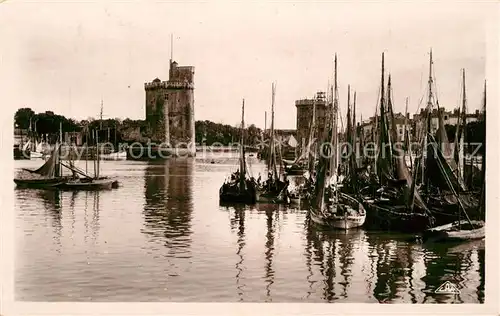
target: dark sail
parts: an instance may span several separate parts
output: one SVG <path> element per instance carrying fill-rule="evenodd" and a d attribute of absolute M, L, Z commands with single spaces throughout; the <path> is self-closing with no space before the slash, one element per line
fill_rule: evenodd
<path fill-rule="evenodd" d="M 59 175 L 59 149 L 60 145 L 56 145 L 49 159 L 39 168 L 35 170 L 24 169 L 32 173 L 34 173 L 47 177 L 55 177 Z"/>

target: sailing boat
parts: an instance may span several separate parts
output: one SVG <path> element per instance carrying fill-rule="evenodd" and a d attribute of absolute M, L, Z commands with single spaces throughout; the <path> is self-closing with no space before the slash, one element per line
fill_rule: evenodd
<path fill-rule="evenodd" d="M 245 103 L 243 98 L 242 107 L 242 116 L 241 129 L 240 146 L 239 169 L 231 175 L 231 179 L 228 183 L 227 180 L 221 187 L 219 191 L 219 199 L 221 203 L 242 203 L 253 204 L 256 200 L 256 184 L 253 177 L 249 177 L 245 159 L 244 140 L 244 109 Z"/>
<path fill-rule="evenodd" d="M 341 177 L 339 173 L 340 159 L 340 146 L 338 138 L 338 100 L 337 77 L 337 57 L 335 54 L 335 60 L 334 87 L 332 92 L 333 102 L 332 120 L 330 136 L 332 153 L 324 152 L 320 155 L 319 168 L 317 173 L 315 202 L 311 210 L 311 219 L 318 224 L 345 230 L 362 226 L 366 218 L 366 212 L 362 204 L 352 196 L 340 191 L 342 185 L 339 181 Z M 327 140 L 328 129 L 325 129 L 325 134 L 323 139 Z"/>
<path fill-rule="evenodd" d="M 118 145 L 116 141 L 117 137 L 116 129 L 117 129 L 116 125 L 115 124 L 114 133 L 114 143 L 112 148 L 114 151 L 110 153 L 105 154 L 101 154 L 100 156 L 102 160 L 126 160 L 127 158 L 127 152 L 122 148 L 118 148 Z M 100 125 L 100 130 L 102 130 L 102 124 L 103 106 L 103 102 L 101 99 Z M 110 138 L 110 130 L 109 128 L 107 129 L 108 133 L 107 141 L 109 144 Z"/>
<path fill-rule="evenodd" d="M 315 142 L 314 137 L 315 132 L 316 128 L 315 120 L 316 112 L 316 98 L 314 98 L 313 105 L 312 116 L 308 140 L 308 142 L 304 144 L 305 146 L 302 150 L 301 155 L 294 161 L 290 167 L 286 170 L 288 174 L 294 174 L 293 170 L 300 170 L 300 174 L 304 176 L 305 181 L 295 186 L 289 187 L 288 195 L 291 203 L 299 204 L 303 201 L 307 201 L 308 197 L 308 192 L 310 188 L 310 178 L 314 168 L 315 157 L 311 151 L 311 149 Z"/>
<path fill-rule="evenodd" d="M 61 164 L 68 169 L 73 173 L 74 177 L 70 180 L 65 182 L 58 185 L 58 188 L 66 190 L 103 190 L 117 188 L 119 183 L 118 181 L 109 177 L 105 176 L 104 177 L 100 176 L 100 161 L 98 137 L 97 133 L 95 133 L 96 137 L 96 157 L 94 163 L 94 175 L 93 177 L 71 163 L 67 165 L 63 163 Z"/>
<path fill-rule="evenodd" d="M 61 145 L 58 140 L 51 154 L 49 159 L 39 168 L 35 170 L 27 169 L 23 168 L 22 170 L 14 180 L 17 186 L 21 187 L 36 188 L 55 188 L 69 181 L 74 177 L 70 176 L 62 176 L 61 161 L 60 157 L 61 153 Z"/>
<path fill-rule="evenodd" d="M 268 173 L 267 179 L 263 184 L 259 183 L 256 192 L 256 201 L 266 203 L 284 203 L 288 202 L 288 195 L 287 193 L 288 181 L 281 181 L 276 162 L 277 158 L 274 127 L 274 114 L 275 92 L 275 85 L 273 82 L 272 87 L 272 112 L 271 121 L 270 142 L 268 160 L 268 167 L 267 165 Z"/>
<path fill-rule="evenodd" d="M 404 231 L 422 231 L 432 226 L 432 220 L 427 207 L 416 188 L 413 178 L 407 166 L 403 155 L 395 150 L 392 145 L 396 138 L 396 129 L 392 107 L 391 86 L 391 80 L 389 75 L 387 96 L 385 92 L 384 55 L 382 52 L 382 62 L 381 89 L 379 105 L 379 115 L 376 120 L 378 124 L 374 140 L 378 141 L 379 150 L 377 158 L 373 162 L 373 168 L 376 173 L 371 174 L 370 184 L 363 189 L 351 188 L 351 192 L 357 192 L 364 196 L 363 202 L 368 211 L 368 223 L 372 228 L 381 229 L 394 229 Z"/>

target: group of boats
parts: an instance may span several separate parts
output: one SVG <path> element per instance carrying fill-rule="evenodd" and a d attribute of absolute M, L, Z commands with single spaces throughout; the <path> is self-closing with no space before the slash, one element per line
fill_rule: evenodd
<path fill-rule="evenodd" d="M 316 106 L 314 103 L 308 141 L 294 161 L 282 159 L 280 144 L 275 142 L 274 127 L 274 83 L 273 87 L 271 127 L 267 142 L 269 152 L 266 156 L 268 176 L 265 182 L 251 176 L 245 161 L 244 142 L 244 101 L 243 103 L 239 167 L 221 187 L 219 191 L 220 201 L 224 203 L 292 203 L 306 206 L 314 222 L 320 225 L 338 229 L 349 229 L 363 226 L 368 229 L 400 231 L 406 233 L 415 233 L 422 241 L 455 240 L 466 240 L 484 238 L 485 198 L 485 139 L 482 146 L 481 168 L 473 165 L 465 150 L 469 137 L 467 129 L 467 108 L 464 71 L 461 109 L 453 143 L 449 141 L 434 85 L 432 51 L 430 57 L 427 106 L 412 129 L 405 120 L 402 137 L 395 123 L 390 73 L 385 84 L 384 55 L 382 53 L 382 68 L 380 96 L 376 106 L 374 127 L 368 136 L 358 127 L 356 120 L 356 92 L 351 105 L 351 92 L 348 86 L 346 128 L 339 124 L 339 103 L 337 81 L 337 58 L 335 54 L 334 83 L 329 88 L 327 118 L 322 134 L 317 137 Z M 369 156 L 364 153 L 368 143 L 375 147 L 376 155 Z M 436 112 L 438 117 L 438 131 L 431 130 L 431 121 Z M 297 175 L 301 184 L 291 186 L 289 179 L 290 175 Z M 486 87 L 485 83 L 483 101 L 483 121 L 486 113 Z M 349 149 L 363 148 L 361 155 L 356 149 L 348 153 Z"/>
<path fill-rule="evenodd" d="M 61 159 L 61 150 L 63 146 L 61 141 L 62 137 L 62 131 L 58 140 L 42 166 L 37 169 L 30 169 L 24 168 L 15 176 L 14 181 L 18 187 L 26 188 L 49 189 L 72 190 L 100 190 L 117 188 L 119 184 L 117 180 L 110 177 L 100 175 L 100 162 L 99 152 L 97 151 L 96 159 L 93 160 L 94 171 L 93 175 L 87 171 L 88 160 L 85 160 L 86 166 L 85 171 L 75 165 L 74 161 L 70 158 L 65 160 Z"/>

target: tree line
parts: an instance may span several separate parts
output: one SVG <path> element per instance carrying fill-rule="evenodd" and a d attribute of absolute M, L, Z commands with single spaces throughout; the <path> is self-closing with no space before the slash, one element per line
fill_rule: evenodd
<path fill-rule="evenodd" d="M 92 131 L 97 131 L 100 140 L 105 140 L 118 143 L 123 141 L 122 135 L 124 130 L 131 128 L 138 127 L 142 129 L 148 124 L 143 120 L 136 120 L 126 119 L 122 120 L 117 118 L 100 120 L 92 118 L 80 121 L 57 114 L 51 111 L 36 113 L 30 108 L 19 108 L 14 115 L 14 122 L 15 128 L 26 130 L 33 135 L 49 135 L 49 140 L 58 136 L 61 129 L 63 133 L 68 132 L 79 132 L 83 133 L 83 142 L 92 143 L 91 139 Z M 212 145 L 215 143 L 226 145 L 240 141 L 241 133 L 241 128 L 205 120 L 195 122 L 195 142 L 199 144 Z M 257 145 L 261 136 L 261 130 L 252 124 L 246 127 L 244 136 L 246 145 Z"/>

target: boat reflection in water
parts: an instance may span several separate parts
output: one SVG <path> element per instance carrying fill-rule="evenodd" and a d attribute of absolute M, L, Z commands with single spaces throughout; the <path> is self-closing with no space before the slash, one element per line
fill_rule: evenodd
<path fill-rule="evenodd" d="M 120 174 L 121 190 L 90 192 L 67 192 L 15 189 L 16 244 L 15 289 L 16 300 L 45 301 L 239 302 L 319 302 L 394 303 L 479 303 L 484 301 L 485 260 L 484 242 L 455 245 L 447 244 L 419 244 L 407 241 L 409 236 L 363 230 L 333 231 L 313 224 L 305 207 L 271 204 L 220 206 L 217 193 L 221 182 L 234 166 L 233 162 L 213 164 L 192 159 L 174 159 L 153 163 L 123 161 L 105 165 L 108 174 Z M 454 283 L 462 291 L 457 295 L 446 295 L 433 292 L 446 281 Z M 265 170 L 265 166 L 253 165 L 253 175 Z M 20 160 L 21 168 L 30 162 Z"/>
<path fill-rule="evenodd" d="M 260 289 L 251 288 L 261 293 L 261 301 L 276 301 L 284 281 L 282 278 L 288 278 L 296 284 L 295 291 L 303 291 L 297 299 L 316 302 L 399 303 L 459 303 L 484 301 L 484 242 L 479 241 L 458 245 L 423 245 L 408 242 L 408 235 L 396 235 L 367 232 L 362 229 L 344 231 L 334 230 L 320 230 L 311 220 L 309 215 L 300 210 L 295 210 L 294 215 L 303 216 L 304 221 L 302 227 L 304 234 L 302 258 L 303 270 L 294 267 L 304 279 L 300 282 L 295 275 L 279 271 L 279 267 L 285 258 L 281 258 L 284 249 L 294 246 L 284 244 L 279 240 L 280 230 L 288 224 L 282 222 L 292 211 L 281 205 L 259 204 L 255 207 L 243 206 L 227 206 L 223 209 L 231 214 L 229 224 L 236 238 L 236 254 L 239 259 L 235 266 L 236 288 L 240 301 L 249 301 L 245 298 L 251 295 L 247 281 L 253 275 L 243 276 L 254 273 L 247 263 L 259 257 L 264 259 L 264 264 L 260 267 L 262 282 Z M 265 234 L 259 239 L 264 241 L 264 255 L 253 254 L 249 257 L 244 249 L 258 247 L 253 243 L 249 246 L 246 226 L 249 216 L 254 219 L 262 214 L 258 221 L 265 229 L 259 229 L 259 233 Z M 454 295 L 436 294 L 435 290 L 446 281 L 450 281 L 460 289 L 460 294 Z"/>

